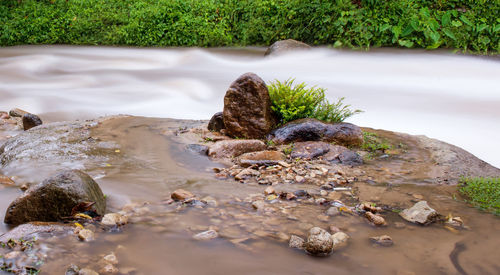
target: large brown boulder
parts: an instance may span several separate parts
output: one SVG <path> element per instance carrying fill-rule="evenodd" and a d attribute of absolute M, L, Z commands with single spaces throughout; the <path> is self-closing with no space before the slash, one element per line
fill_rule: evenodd
<path fill-rule="evenodd" d="M 290 122 L 281 127 L 276 129 L 269 134 L 268 139 L 272 140 L 275 144 L 285 144 L 293 142 L 306 141 L 317 141 L 334 142 L 341 145 L 348 146 L 360 146 L 363 142 L 363 135 L 361 130 L 358 126 L 348 123 L 327 123 L 311 118 L 304 118 L 306 119 L 301 119 Z"/>
<path fill-rule="evenodd" d="M 90 176 L 83 172 L 78 170 L 68 170 L 59 173 L 52 177 L 45 180 L 41 183 L 33 186 L 10 204 L 6 212 L 4 222 L 8 224 L 16 225 L 34 221 L 41 221 L 45 222 L 60 221 L 62 218 L 71 216 L 74 207 L 83 202 L 95 202 L 93 207 L 98 214 L 103 215 L 106 207 L 106 202 L 103 194 L 100 188 L 97 184 Z"/>
<path fill-rule="evenodd" d="M 271 108 L 271 102 L 268 90 L 266 84 L 260 77 L 253 73 L 246 73 L 241 76 L 231 84 L 224 98 L 223 120 L 226 130 L 226 134 L 232 137 L 247 138 L 262 138 L 270 132 L 275 124 L 275 120 Z"/>

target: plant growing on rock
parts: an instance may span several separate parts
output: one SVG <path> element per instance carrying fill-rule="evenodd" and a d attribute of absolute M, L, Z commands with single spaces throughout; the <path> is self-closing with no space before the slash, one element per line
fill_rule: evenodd
<path fill-rule="evenodd" d="M 280 120 L 280 124 L 284 124 L 291 121 L 303 118 L 315 118 L 322 121 L 333 123 L 341 122 L 355 114 L 362 112 L 361 110 L 351 110 L 349 105 L 343 103 L 344 97 L 340 98 L 337 102 L 331 103 L 325 98 L 325 89 L 314 86 L 309 87 L 304 83 L 294 84 L 294 79 L 289 79 L 283 82 L 276 80 L 272 82 L 268 86 L 269 93 L 272 104 L 271 108 L 276 114 Z"/>

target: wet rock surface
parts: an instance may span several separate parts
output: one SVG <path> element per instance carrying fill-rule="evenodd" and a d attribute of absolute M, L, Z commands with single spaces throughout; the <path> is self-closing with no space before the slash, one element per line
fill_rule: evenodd
<path fill-rule="evenodd" d="M 370 237 L 370 241 L 375 245 L 379 246 L 388 247 L 393 246 L 394 243 L 391 237 L 387 235 L 382 235 L 380 236 Z"/>
<path fill-rule="evenodd" d="M 219 113 L 215 113 L 210 120 L 207 127 L 209 131 L 219 132 L 224 129 L 225 129 L 225 126 L 223 118 L 223 112 L 217 112 Z"/>
<path fill-rule="evenodd" d="M 315 119 L 307 118 L 290 122 L 274 130 L 269 134 L 268 139 L 272 140 L 275 144 L 281 144 L 304 141 L 319 141 L 334 142 L 341 145 L 358 146 L 363 143 L 363 137 L 361 129 L 357 126 L 349 123 L 337 123 L 335 124 L 325 123 Z"/>
<path fill-rule="evenodd" d="M 27 113 L 22 116 L 22 119 L 23 127 L 25 131 L 30 129 L 34 127 L 42 125 L 42 121 L 38 116 L 33 114 Z"/>
<path fill-rule="evenodd" d="M 61 172 L 54 176 L 45 180 L 41 183 L 31 187 L 21 196 L 11 203 L 6 212 L 4 223 L 16 225 L 33 221 L 60 221 L 65 217 L 71 216 L 74 207 L 83 202 L 94 202 L 95 211 L 102 215 L 106 208 L 106 202 L 103 194 L 100 188 L 92 178 L 83 172 L 76 170 L 70 170 Z"/>
<path fill-rule="evenodd" d="M 213 163 L 208 165 L 209 170 L 203 174 L 194 167 L 183 178 L 174 172 L 182 167 L 170 162 L 176 169 L 161 171 L 159 162 L 148 162 L 129 168 L 122 166 L 118 174 L 108 173 L 102 181 L 107 184 L 111 203 L 124 188 L 131 199 L 150 191 L 148 202 L 134 202 L 123 207 L 111 205 L 113 211 L 129 217 L 128 226 L 106 226 L 101 222 L 78 220 L 83 227 L 94 232 L 95 241 L 81 242 L 75 232 L 69 239 L 42 241 L 52 249 L 41 270 L 61 272 L 60 265 L 66 269 L 69 263 L 74 263 L 81 267 L 101 272 L 107 271 L 123 273 L 155 274 L 167 266 L 197 275 L 199 270 L 178 261 L 189 261 L 196 255 L 202 263 L 216 256 L 223 262 L 217 271 L 232 265 L 224 260 L 251 261 L 253 267 L 276 273 L 286 272 L 293 274 L 305 266 L 310 270 L 320 273 L 336 272 L 348 274 L 394 273 L 396 267 L 386 261 L 388 257 L 395 262 L 406 264 L 404 269 L 417 274 L 431 270 L 447 274 L 457 273 L 448 259 L 454 243 L 467 237 L 467 249 L 460 256 L 461 264 L 473 272 L 479 270 L 464 257 L 474 257 L 474 252 L 492 248 L 483 240 L 475 235 L 488 236 L 496 228 L 497 220 L 489 219 L 490 230 L 478 225 L 478 216 L 489 217 L 473 209 L 467 210 L 462 202 L 447 199 L 452 190 L 450 186 L 417 186 L 392 184 L 430 169 L 423 169 L 410 174 L 401 173 L 392 166 L 407 154 L 414 159 L 404 163 L 406 173 L 420 163 L 414 160 L 426 159 L 415 156 L 410 143 L 406 151 L 380 160 L 375 157 L 360 167 L 352 167 L 328 161 L 319 157 L 312 160 L 291 160 L 288 154 L 285 160 L 273 165 L 254 165 L 243 167 L 236 163 L 237 159 L 227 167 L 214 169 L 218 181 L 212 172 Z M 404 221 L 396 213 L 423 197 L 442 213 L 451 211 L 464 218 L 474 231 L 458 228 L 454 231 L 442 229 L 450 224 L 435 223 L 428 229 L 409 224 L 400 228 L 396 221 Z M 340 250 L 330 256 L 335 265 L 314 265 L 313 269 L 308 267 L 312 260 L 298 244 L 299 251 L 288 253 L 284 250 L 292 237 L 307 238 L 312 227 L 330 229 L 333 251 Z M 125 129 L 133 133 L 142 127 L 164 135 L 177 141 L 192 133 L 178 130 L 188 124 L 172 124 L 160 129 L 152 119 L 143 120 L 139 119 Z M 368 238 L 386 233 L 400 241 L 390 249 L 375 249 Z M 383 217 L 389 225 L 381 228 L 367 225 L 367 212 Z M 211 230 L 218 233 L 217 239 L 208 242 L 194 241 L 192 236 Z M 144 140 L 151 141 L 152 137 L 140 132 L 142 137 L 121 148 L 124 153 L 131 154 L 130 149 L 144 144 Z M 176 201 L 170 198 L 173 191 L 181 188 L 191 191 L 195 197 Z M 488 253 L 481 257 L 482 268 L 493 274 L 495 270 Z M 116 127 L 131 122 L 120 119 L 102 131 L 117 136 Z M 178 145 L 180 152 L 185 152 L 185 145 L 200 141 L 205 132 L 200 131 L 190 140 Z M 146 155 L 152 159 L 158 158 L 154 153 L 160 151 L 163 155 L 167 151 L 157 143 Z M 188 154 L 189 158 L 183 165 L 190 166 L 198 160 L 208 158 L 202 155 Z M 120 262 L 116 264 L 102 260 L 113 251 Z M 234 181 L 235 176 L 245 170 L 250 176 L 239 183 Z M 276 256 L 268 261 L 252 261 L 267 253 Z M 431 269 L 414 264 L 414 259 L 424 259 Z M 335 216 L 325 216 L 330 207 L 338 210 Z M 454 224 L 462 221 L 453 215 L 449 220 Z M 353 238 L 345 242 L 346 237 L 338 232 L 345 232 Z M 433 244 L 433 250 L 427 249 L 429 242 Z M 217 174 L 224 174 L 226 178 L 219 178 Z M 271 150 L 282 150 L 278 146 Z"/>
<path fill-rule="evenodd" d="M 233 82 L 226 93 L 224 101 L 223 119 L 227 135 L 240 138 L 262 138 L 271 131 L 275 123 L 275 119 L 271 110 L 271 102 L 266 84 L 260 77 L 252 73 L 246 73 Z"/>
<path fill-rule="evenodd" d="M 427 203 L 427 201 L 420 201 L 410 208 L 403 210 L 400 214 L 401 217 L 410 222 L 419 224 L 423 225 L 427 225 L 437 220 L 438 216 L 437 211 L 431 208 Z"/>
<path fill-rule="evenodd" d="M 295 51 L 312 49 L 311 48 L 311 46 L 310 46 L 305 43 L 292 39 L 288 39 L 286 40 L 282 40 L 274 42 L 265 52 L 265 56 L 277 56 Z"/>
<path fill-rule="evenodd" d="M 38 222 L 34 223 L 26 223 L 18 226 L 6 233 L 0 236 L 0 243 L 6 243 L 10 240 L 21 240 L 19 239 L 27 240 L 31 240 L 41 235 L 48 235 L 52 236 L 57 235 L 64 235 L 72 233 L 74 227 L 70 225 L 57 223 L 49 223 Z"/>
<path fill-rule="evenodd" d="M 259 151 L 266 149 L 266 145 L 262 141 L 258 140 L 222 140 L 224 141 L 219 141 L 214 144 L 209 148 L 208 153 L 209 156 L 216 159 L 232 158 L 237 157 L 245 153 Z"/>
<path fill-rule="evenodd" d="M 333 241 L 330 234 L 325 230 L 318 227 L 314 227 L 310 229 L 308 238 L 304 244 L 304 249 L 312 255 L 317 256 L 325 256 L 329 254 L 333 251 Z"/>
<path fill-rule="evenodd" d="M 243 167 L 247 167 L 253 165 L 257 165 L 261 166 L 265 165 L 269 166 L 278 164 L 281 161 L 285 160 L 284 154 L 278 151 L 271 151 L 264 151 L 252 152 L 246 153 L 240 156 L 238 160 L 239 164 Z"/>

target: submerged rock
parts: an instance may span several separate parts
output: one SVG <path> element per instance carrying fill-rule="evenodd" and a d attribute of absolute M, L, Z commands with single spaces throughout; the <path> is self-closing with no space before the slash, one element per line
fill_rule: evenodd
<path fill-rule="evenodd" d="M 22 116 L 23 127 L 25 131 L 37 126 L 42 125 L 42 121 L 38 116 L 33 114 L 27 113 Z"/>
<path fill-rule="evenodd" d="M 291 235 L 290 238 L 289 243 L 289 247 L 292 248 L 303 249 L 305 241 L 300 237 L 295 235 Z"/>
<path fill-rule="evenodd" d="M 103 225 L 112 226 L 119 226 L 124 225 L 128 223 L 128 217 L 120 214 L 118 213 L 108 213 L 102 218 L 101 222 Z"/>
<path fill-rule="evenodd" d="M 333 251 L 333 241 L 331 237 L 331 234 L 324 230 L 318 227 L 314 227 L 310 229 L 308 238 L 304 245 L 305 250 L 312 255 L 317 256 L 325 256 L 329 254 Z"/>
<path fill-rule="evenodd" d="M 374 214 L 371 212 L 366 212 L 365 215 L 366 218 L 372 223 L 376 226 L 386 226 L 387 224 L 385 220 L 382 216 L 375 214 Z"/>
<path fill-rule="evenodd" d="M 232 137 L 247 138 L 262 138 L 270 132 L 275 124 L 275 120 L 271 108 L 271 102 L 266 84 L 260 77 L 253 73 L 245 73 L 232 83 L 225 95 L 224 100 L 223 119 L 227 135 Z"/>
<path fill-rule="evenodd" d="M 281 152 L 275 151 L 260 151 L 256 152 L 252 152 L 246 153 L 240 156 L 238 161 L 241 166 L 246 167 L 253 165 L 259 165 L 257 166 L 267 165 L 267 166 L 271 165 L 275 165 L 284 160 L 285 156 Z"/>
<path fill-rule="evenodd" d="M 209 230 L 197 234 L 192 237 L 196 240 L 200 240 L 201 241 L 214 239 L 218 237 L 218 235 L 217 231 L 213 230 Z"/>
<path fill-rule="evenodd" d="M 80 270 L 79 269 L 78 275 L 98 275 L 100 274 L 95 271 L 91 269 L 85 268 Z"/>
<path fill-rule="evenodd" d="M 88 229 L 81 229 L 78 233 L 78 238 L 82 241 L 86 242 L 90 242 L 94 240 L 95 239 L 95 235 L 94 232 Z"/>
<path fill-rule="evenodd" d="M 209 131 L 218 132 L 219 132 L 224 129 L 225 129 L 225 126 L 223 118 L 223 112 L 218 112 L 213 115 L 208 124 L 208 127 L 207 127 Z"/>
<path fill-rule="evenodd" d="M 195 197 L 191 192 L 181 189 L 177 189 L 171 194 L 171 198 L 176 201 L 183 201 L 190 198 L 194 198 Z"/>
<path fill-rule="evenodd" d="M 7 243 L 10 239 L 17 240 L 21 239 L 26 240 L 30 240 L 41 235 L 48 235 L 52 236 L 55 235 L 59 235 L 72 234 L 74 227 L 66 224 L 36 222 L 38 223 L 29 223 L 23 224 L 18 226 L 6 233 L 0 236 L 0 243 Z"/>
<path fill-rule="evenodd" d="M 5 217 L 4 223 L 15 225 L 33 221 L 59 221 L 65 217 L 71 216 L 73 208 L 83 202 L 95 202 L 94 206 L 96 211 L 99 215 L 103 215 L 106 207 L 106 202 L 103 194 L 100 188 L 97 184 L 90 176 L 83 172 L 78 170 L 68 170 L 59 173 L 52 177 L 45 180 L 41 183 L 30 187 L 26 192 L 11 203 L 8 208 Z"/>
<path fill-rule="evenodd" d="M 380 236 L 370 237 L 370 241 L 374 244 L 380 246 L 388 247 L 393 245 L 394 243 L 391 237 L 387 235 L 382 235 Z"/>
<path fill-rule="evenodd" d="M 347 246 L 349 238 L 350 238 L 346 233 L 342 232 L 337 232 L 332 235 L 331 234 L 331 238 L 333 243 L 333 250 L 337 250 Z"/>
<path fill-rule="evenodd" d="M 269 134 L 268 139 L 272 140 L 275 144 L 283 144 L 302 141 L 319 141 L 334 142 L 342 145 L 351 146 L 357 146 L 363 144 L 363 137 L 361 129 L 357 126 L 349 123 L 336 123 L 334 124 L 322 122 L 317 119 L 307 118 L 290 122 L 281 127 L 274 130 Z"/>
<path fill-rule="evenodd" d="M 423 225 L 427 225 L 433 222 L 437 219 L 439 215 L 436 210 L 432 209 L 427 203 L 427 201 L 421 201 L 416 203 L 412 208 L 406 209 L 399 213 L 402 218 L 410 222 L 419 224 Z"/>
<path fill-rule="evenodd" d="M 208 153 L 209 156 L 216 159 L 220 159 L 237 157 L 245 153 L 265 150 L 266 146 L 263 141 L 257 140 L 223 140 L 217 142 L 209 148 Z"/>
<path fill-rule="evenodd" d="M 270 46 L 265 52 L 265 56 L 272 56 L 281 55 L 281 54 L 299 50 L 308 50 L 312 47 L 305 43 L 292 39 L 286 39 L 288 40 L 283 40 L 277 41 Z"/>
<path fill-rule="evenodd" d="M 4 185 L 8 186 L 15 185 L 15 183 L 10 177 L 0 174 L 0 185 Z"/>
<path fill-rule="evenodd" d="M 197 144 L 187 144 L 185 148 L 190 152 L 195 153 L 193 154 L 207 155 L 209 147 L 205 145 Z"/>

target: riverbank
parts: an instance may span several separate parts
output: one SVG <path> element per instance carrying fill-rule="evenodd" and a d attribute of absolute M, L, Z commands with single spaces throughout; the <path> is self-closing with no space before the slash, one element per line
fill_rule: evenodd
<path fill-rule="evenodd" d="M 10 201 L 23 192 L 18 189 L 22 184 L 35 184 L 62 167 L 83 169 L 97 181 L 107 196 L 108 212 L 131 210 L 129 224 L 114 233 L 97 230 L 94 242 L 82 242 L 72 235 L 46 239 L 42 235 L 34 247 L 34 251 L 40 251 L 48 255 L 40 269 L 49 273 L 63 273 L 70 264 L 99 270 L 103 258 L 113 253 L 117 259 L 116 267 L 123 273 L 152 274 L 168 270 L 177 274 L 219 273 L 246 270 L 250 273 L 277 273 L 298 274 L 305 272 L 325 272 L 333 270 L 340 274 L 371 274 L 404 273 L 455 273 L 458 267 L 472 274 L 480 271 L 493 273 L 496 269 L 496 237 L 500 224 L 497 217 L 465 205 L 453 179 L 435 184 L 436 176 L 447 163 L 432 156 L 433 149 L 416 141 L 423 138 L 364 128 L 384 138 L 386 143 L 395 145 L 394 150 L 365 156 L 365 164 L 356 167 L 311 162 L 302 182 L 280 182 L 274 185 L 244 184 L 230 176 L 225 179 L 218 178 L 212 167 L 227 167 L 213 162 L 205 155 L 193 150 L 193 144 L 211 147 L 213 142 L 208 140 L 207 122 L 125 116 L 118 116 L 83 122 L 70 122 L 42 125 L 25 132 L 9 133 L 22 136 L 10 138 L 9 152 L 13 153 L 23 145 L 23 155 L 2 154 L 2 172 L 15 178 L 16 184 L 0 190 L 1 202 Z M 330 230 L 341 230 L 349 235 L 348 243 L 327 258 L 313 258 L 301 251 L 288 248 L 288 239 L 292 234 L 305 238 L 313 225 Z M 397 213 L 422 199 L 444 216 L 460 217 L 465 227 L 438 222 L 426 227 L 404 221 Z M 387 226 L 377 227 L 355 209 L 363 201 L 382 209 L 377 214 L 384 217 Z M 197 202 L 193 205 L 170 201 L 171 194 L 178 189 L 186 189 L 200 201 L 211 202 L 207 205 Z M 325 174 L 346 189 L 326 190 L 310 179 L 321 179 Z M 394 242 L 391 247 L 373 245 L 369 238 L 388 234 Z M 288 159 L 267 171 L 292 168 L 298 169 L 306 163 Z M 208 230 L 216 230 L 219 237 L 206 241 L 193 240 L 193 236 Z M 334 214 L 327 201 L 334 199 L 346 206 Z M 271 197 L 283 193 L 295 193 L 298 198 Z M 197 265 L 189 264 L 194 256 L 197 260 Z M 450 172 L 445 175 L 457 178 L 457 174 Z M 39 143 L 29 142 L 30 137 L 36 139 Z M 447 148 L 446 144 L 433 141 Z M 450 161 L 451 166 L 460 165 Z"/>
<path fill-rule="evenodd" d="M 433 2 L 408 0 L 392 1 L 327 1 L 323 0 L 308 2 L 298 0 L 290 1 L 234 1 L 230 0 L 194 1 L 163 0 L 159 1 L 95 1 L 62 0 L 58 1 L 10 0 L 0 3 L 0 45 L 51 44 L 147 46 L 166 47 L 181 46 L 186 47 L 255 46 L 267 46 L 278 40 L 291 38 L 315 45 L 325 45 L 343 48 L 401 47 L 434 49 L 441 48 L 485 54 L 498 54 L 500 24 L 497 19 L 500 9 L 498 1 L 474 1 L 470 0 Z"/>

